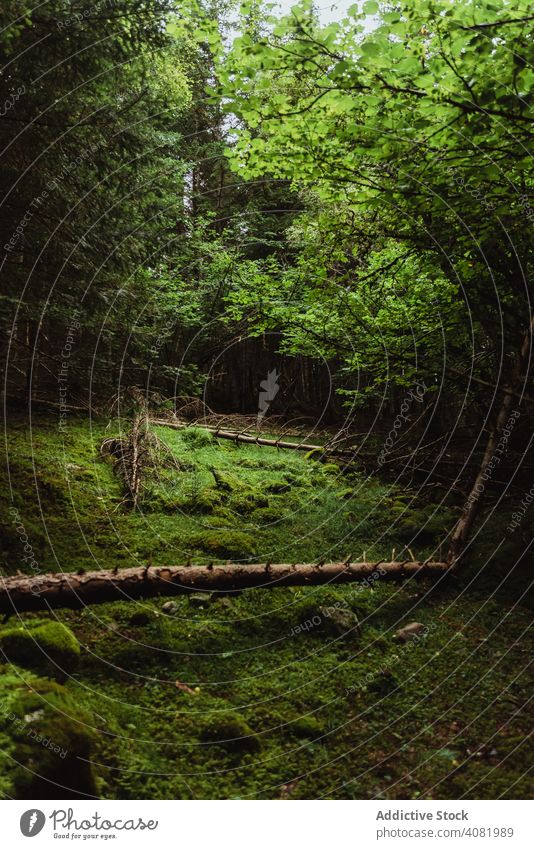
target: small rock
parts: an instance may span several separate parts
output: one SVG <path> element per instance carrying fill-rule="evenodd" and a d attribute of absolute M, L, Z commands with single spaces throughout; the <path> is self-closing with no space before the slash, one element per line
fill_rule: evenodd
<path fill-rule="evenodd" d="M 394 635 L 395 640 L 406 643 L 418 637 L 425 632 L 426 628 L 424 624 L 416 622 L 412 622 L 397 631 Z"/>
<path fill-rule="evenodd" d="M 321 626 L 326 632 L 338 637 L 345 636 L 349 638 L 360 635 L 361 631 L 358 617 L 351 611 L 345 608 L 340 608 L 332 606 L 319 607 L 319 614 L 322 620 Z"/>
<path fill-rule="evenodd" d="M 171 601 L 166 601 L 162 606 L 161 611 L 167 615 L 174 615 L 178 610 L 178 606 L 175 602 Z"/>
<path fill-rule="evenodd" d="M 211 600 L 211 594 L 207 593 L 194 593 L 189 595 L 189 606 L 197 608 L 202 608 L 206 607 L 210 604 Z"/>

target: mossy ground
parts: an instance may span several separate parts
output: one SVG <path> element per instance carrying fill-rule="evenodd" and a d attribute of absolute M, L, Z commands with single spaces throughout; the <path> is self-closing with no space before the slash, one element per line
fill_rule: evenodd
<path fill-rule="evenodd" d="M 440 585 L 420 584 L 358 586 L 254 590 L 200 604 L 178 597 L 170 614 L 162 612 L 166 599 L 108 604 L 48 615 L 70 627 L 83 647 L 78 667 L 54 698 L 68 698 L 94 725 L 91 756 L 98 795 L 107 798 L 487 798 L 532 796 L 527 667 L 530 655 L 525 633 L 532 617 L 526 594 L 528 563 L 516 565 L 519 537 L 512 537 L 488 560 L 502 534 L 496 523 L 478 544 L 463 575 Z M 291 452 L 198 439 L 162 428 L 157 433 L 171 448 L 183 470 L 166 467 L 149 472 L 139 513 L 126 510 L 119 478 L 97 452 L 101 438 L 111 433 L 102 426 L 71 422 L 64 443 L 51 420 L 35 421 L 32 435 L 20 425 L 11 429 L 9 463 L 14 499 L 40 567 L 70 569 L 122 566 L 137 562 L 178 563 L 190 555 L 199 563 L 219 559 L 290 561 L 361 555 L 380 558 L 409 546 L 425 556 L 438 544 L 441 525 L 454 518 L 435 505 L 412 503 L 410 495 Z M 11 505 L 6 485 L 2 506 L 5 571 L 20 569 L 20 538 L 6 509 Z M 324 626 L 324 606 L 356 612 L 361 628 L 340 637 Z M 4 665 L 0 696 L 3 704 L 14 687 L 34 691 L 35 672 Z M 429 626 L 421 640 L 401 646 L 391 639 L 396 628 L 415 620 Z M 26 757 L 19 741 L 2 726 L 2 747 L 9 758 Z M 5 796 L 17 790 L 7 779 L 1 789 Z M 21 617 L 27 623 L 43 618 L 43 613 Z"/>

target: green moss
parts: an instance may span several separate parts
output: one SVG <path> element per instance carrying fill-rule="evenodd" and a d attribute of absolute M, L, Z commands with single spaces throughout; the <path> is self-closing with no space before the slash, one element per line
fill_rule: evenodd
<path fill-rule="evenodd" d="M 0 689 L 3 696 L 0 717 L 0 740 L 2 751 L 9 756 L 5 759 L 1 785 L 4 793 L 19 799 L 31 799 L 84 798 L 97 795 L 96 782 L 91 762 L 92 748 L 95 737 L 93 730 L 94 721 L 87 711 L 79 707 L 66 689 L 58 684 L 20 672 L 4 672 L 0 667 Z"/>
<path fill-rule="evenodd" d="M 202 741 L 216 744 L 234 752 L 257 752 L 261 747 L 260 741 L 245 720 L 239 714 L 230 714 L 220 715 L 216 714 L 204 720 L 200 730 L 199 736 Z"/>
<path fill-rule="evenodd" d="M 0 632 L 0 649 L 8 661 L 29 668 L 37 670 L 63 681 L 74 670 L 78 663 L 80 655 L 80 644 L 70 629 L 60 622 L 44 620 L 30 620 L 19 625 L 3 628 Z"/>
<path fill-rule="evenodd" d="M 244 488 L 246 489 L 247 485 L 234 475 L 226 471 L 212 467 L 211 470 L 218 490 L 228 493 L 238 492 Z"/>
<path fill-rule="evenodd" d="M 322 469 L 323 473 L 330 475 L 336 475 L 336 476 L 341 474 L 341 468 L 335 463 L 329 462 L 322 465 Z"/>
<path fill-rule="evenodd" d="M 181 498 L 177 498 L 175 493 L 162 487 L 157 487 L 145 492 L 142 503 L 143 512 L 173 514 L 180 510 L 187 509 L 187 502 L 184 502 Z"/>
<path fill-rule="evenodd" d="M 246 557 L 255 554 L 257 548 L 257 544 L 253 537 L 245 533 L 239 531 L 213 530 L 206 530 L 206 531 L 192 535 L 190 539 L 191 545 L 217 557 Z"/>
<path fill-rule="evenodd" d="M 130 627 L 144 627 L 151 624 L 155 618 L 145 611 L 140 610 L 135 612 L 134 612 L 130 618 L 128 623 Z"/>
<path fill-rule="evenodd" d="M 220 492 L 216 489 L 212 487 L 206 487 L 194 495 L 191 501 L 191 507 L 196 511 L 202 513 L 211 513 L 216 507 L 220 506 L 222 501 Z"/>
<path fill-rule="evenodd" d="M 525 589 L 531 577 L 528 559 L 512 568 L 525 548 L 518 531 L 499 548 L 508 521 L 503 510 L 476 539 L 456 582 L 355 585 L 246 590 L 193 608 L 186 597 L 173 598 L 173 615 L 152 615 L 150 626 L 133 630 L 132 615 L 153 606 L 123 601 L 54 614 L 90 649 L 81 653 L 76 675 L 54 692 L 72 720 L 82 709 L 99 718 L 96 739 L 70 743 L 73 750 L 89 752 L 102 798 L 274 798 L 290 777 L 302 776 L 291 792 L 292 798 L 421 798 L 430 793 L 438 798 L 530 797 L 534 791 L 529 779 L 528 716 L 521 708 L 532 685 L 523 670 L 529 655 L 526 635 L 531 616 Z M 416 529 L 429 518 L 435 506 L 414 501 L 413 494 L 358 475 L 338 474 L 298 452 L 212 441 L 194 448 L 176 431 L 161 427 L 157 431 L 180 463 L 180 471 L 163 468 L 145 476 L 145 497 L 157 496 L 147 515 L 122 509 L 122 487 L 110 467 L 97 458 L 107 422 L 87 423 L 70 416 L 66 438 L 58 437 L 56 420 L 34 420 L 32 434 L 11 424 L 9 463 L 17 506 L 41 570 L 94 568 L 93 553 L 103 569 L 149 562 L 159 565 L 186 561 L 196 536 L 215 536 L 215 549 L 198 547 L 193 560 L 244 559 L 252 541 L 262 559 L 296 562 L 356 558 L 381 559 L 404 547 L 395 523 L 407 508 Z M 0 709 L 41 686 L 58 687 L 18 667 L 7 667 L 0 680 Z M 356 612 L 362 634 L 343 640 L 312 622 L 322 606 Z M 415 620 L 433 625 L 423 640 L 405 649 L 390 639 L 396 628 Z M 35 740 L 19 740 L 1 722 L 0 749 L 10 755 L 23 743 L 18 759 L 22 764 L 37 756 Z M 66 497 L 61 508 L 36 499 L 35 476 L 60 484 L 64 472 Z M 10 494 L 0 490 L 0 514 L 9 530 L 10 564 L 19 569 L 23 550 L 8 514 Z M 238 513 L 230 504 L 252 491 L 268 498 L 269 506 Z M 200 729 L 221 717 L 243 717 L 252 727 L 223 728 L 199 738 Z M 15 793 L 9 757 L 0 773 L 0 791 L 5 795 L 31 794 L 22 780 Z M 416 557 L 431 555 L 433 544 L 414 544 L 410 544 Z M 490 738 L 498 756 L 490 748 L 477 758 L 468 755 Z M 30 716 L 43 708 L 43 695 L 23 711 Z M 216 488 L 212 469 L 222 473 L 230 487 Z M 226 742 L 252 735 L 252 749 Z M 205 490 L 211 491 L 203 507 L 195 508 L 195 498 Z M 221 540 L 220 533 L 244 534 L 244 539 Z M 89 778 L 81 783 L 90 794 L 96 780 Z M 56 562 L 43 530 L 43 519 L 57 558 Z M 439 507 L 436 514 L 443 525 L 450 520 Z M 209 527 L 224 521 L 228 530 Z M 253 757 L 261 739 L 261 757 Z"/>
<path fill-rule="evenodd" d="M 206 526 L 209 528 L 226 528 L 231 527 L 234 522 L 234 518 L 230 511 L 224 510 L 217 510 L 215 514 L 210 516 L 205 521 Z"/>
<path fill-rule="evenodd" d="M 254 489 L 248 489 L 234 495 L 228 500 L 228 505 L 231 510 L 244 515 L 250 514 L 255 510 L 259 508 L 264 508 L 269 506 L 269 500 L 267 496 L 259 491 Z"/>
<path fill-rule="evenodd" d="M 276 494 L 287 493 L 291 488 L 291 484 L 286 481 L 279 481 L 281 482 L 266 483 L 265 488 L 266 492 Z"/>
<path fill-rule="evenodd" d="M 287 730 L 289 734 L 298 738 L 310 738 L 314 739 L 322 735 L 323 729 L 321 724 L 316 717 L 310 716 L 301 716 L 288 725 Z"/>
<path fill-rule="evenodd" d="M 267 507 L 253 510 L 250 515 L 251 520 L 260 524 L 269 524 L 279 522 L 282 517 L 280 510 L 274 507 Z"/>
<path fill-rule="evenodd" d="M 433 505 L 423 508 L 410 508 L 398 501 L 391 509 L 391 514 L 394 519 L 393 530 L 396 537 L 404 541 L 422 544 L 429 544 L 447 533 L 454 524 L 458 514 L 450 509 L 437 508 Z"/>

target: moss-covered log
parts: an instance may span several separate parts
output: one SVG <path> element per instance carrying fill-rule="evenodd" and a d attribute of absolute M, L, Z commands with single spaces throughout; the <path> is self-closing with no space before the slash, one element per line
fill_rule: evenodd
<path fill-rule="evenodd" d="M 79 608 L 87 605 L 120 600 L 156 596 L 170 596 L 199 591 L 228 592 L 252 588 L 272 588 L 282 586 L 335 584 L 379 579 L 399 581 L 407 578 L 438 577 L 448 570 L 447 563 L 431 561 L 372 562 L 316 564 L 242 564 L 133 568 L 76 573 L 50 573 L 35 577 L 12 577 L 0 579 L 0 612 L 7 613 L 66 607 Z"/>

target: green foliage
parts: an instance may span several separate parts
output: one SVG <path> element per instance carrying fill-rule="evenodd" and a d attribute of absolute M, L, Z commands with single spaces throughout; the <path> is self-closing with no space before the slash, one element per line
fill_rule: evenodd
<path fill-rule="evenodd" d="M 287 235 L 298 253 L 295 263 L 271 270 L 260 284 L 252 278 L 229 296 L 232 316 L 245 317 L 260 329 L 281 329 L 284 351 L 341 360 L 345 367 L 336 376 L 337 387 L 353 400 L 355 375 L 367 377 L 357 388 L 378 398 L 383 382 L 412 386 L 415 379 L 424 380 L 429 392 L 438 387 L 444 359 L 462 372 L 475 344 L 478 376 L 491 382 L 505 350 L 508 366 L 529 320 L 527 289 L 520 285 L 528 260 L 532 181 L 532 64 L 534 60 L 527 3 L 495 5 L 487 0 L 410 0 L 391 8 L 374 3 L 350 9 L 345 19 L 321 28 L 306 2 L 292 8 L 290 15 L 272 22 L 272 31 L 259 38 L 239 37 L 219 71 L 220 91 L 242 122 L 229 149 L 237 172 L 250 178 L 288 179 L 305 196 L 307 209 Z M 370 9 L 379 10 L 377 26 L 364 33 L 363 20 Z"/>

